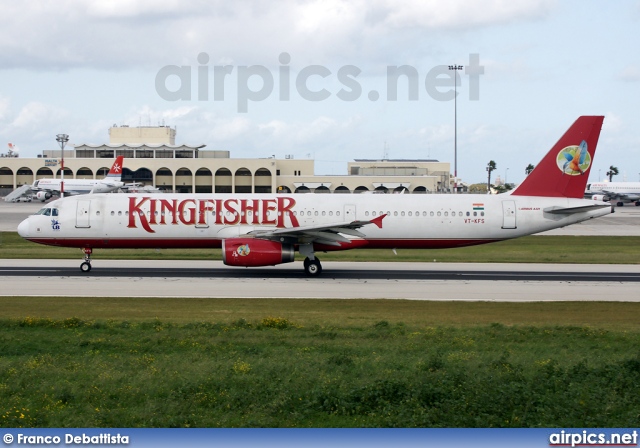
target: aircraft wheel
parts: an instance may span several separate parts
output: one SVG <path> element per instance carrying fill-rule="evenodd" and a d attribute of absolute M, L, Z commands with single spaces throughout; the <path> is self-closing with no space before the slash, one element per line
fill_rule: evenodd
<path fill-rule="evenodd" d="M 623 202 L 617 202 L 617 203 L 616 205 L 621 207 L 625 205 L 624 204 Z"/>
<path fill-rule="evenodd" d="M 304 264 L 305 271 L 308 276 L 319 276 L 322 271 L 322 267 L 318 258 L 313 259 L 315 260 L 310 260 L 306 257 Z"/>
<path fill-rule="evenodd" d="M 87 262 L 83 262 L 80 266 L 81 271 L 84 272 L 89 272 L 91 269 L 91 264 Z"/>

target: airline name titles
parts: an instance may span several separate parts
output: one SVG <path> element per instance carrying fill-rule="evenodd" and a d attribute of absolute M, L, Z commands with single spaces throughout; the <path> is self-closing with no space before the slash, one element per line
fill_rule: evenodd
<path fill-rule="evenodd" d="M 159 225 L 205 225 L 211 217 L 217 225 L 236 225 L 240 224 L 255 225 L 272 225 L 279 228 L 287 228 L 287 220 L 291 227 L 299 227 L 298 221 L 292 210 L 296 203 L 295 199 L 285 196 L 265 199 L 241 199 L 237 198 L 225 199 L 163 199 L 148 197 L 129 197 L 129 217 L 128 228 L 137 228 L 138 224 L 149 233 L 155 233 L 152 227 Z"/>

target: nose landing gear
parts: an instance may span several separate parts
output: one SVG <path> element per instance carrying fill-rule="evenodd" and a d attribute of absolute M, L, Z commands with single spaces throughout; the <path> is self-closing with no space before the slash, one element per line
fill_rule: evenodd
<path fill-rule="evenodd" d="M 92 248 L 83 248 L 84 256 L 84 261 L 80 266 L 80 270 L 85 273 L 91 271 L 91 260 Z"/>

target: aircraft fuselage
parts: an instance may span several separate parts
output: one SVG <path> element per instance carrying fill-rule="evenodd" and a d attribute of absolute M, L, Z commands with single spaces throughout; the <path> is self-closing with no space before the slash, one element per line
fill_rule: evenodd
<path fill-rule="evenodd" d="M 566 215 L 547 212 L 554 207 L 563 208 L 603 204 L 602 202 L 580 199 L 500 195 L 410 195 L 357 194 L 348 195 L 288 194 L 221 195 L 217 194 L 132 194 L 102 195 L 98 194 L 53 201 L 47 207 L 57 210 L 57 216 L 35 215 L 24 221 L 18 229 L 22 236 L 35 242 L 52 245 L 98 248 L 186 248 L 221 247 L 221 240 L 242 236 L 259 229 L 290 229 L 371 220 L 384 214 L 381 228 L 369 224 L 358 230 L 364 237 L 348 237 L 355 243 L 324 247 L 319 250 L 343 250 L 365 246 L 371 248 L 444 248 L 468 246 L 519 237 L 561 227 L 611 213 L 608 207 Z"/>

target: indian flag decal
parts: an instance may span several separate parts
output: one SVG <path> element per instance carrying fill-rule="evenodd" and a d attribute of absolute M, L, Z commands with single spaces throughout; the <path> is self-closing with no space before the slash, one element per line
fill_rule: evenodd
<path fill-rule="evenodd" d="M 473 210 L 484 210 L 484 203 L 473 203 Z"/>

